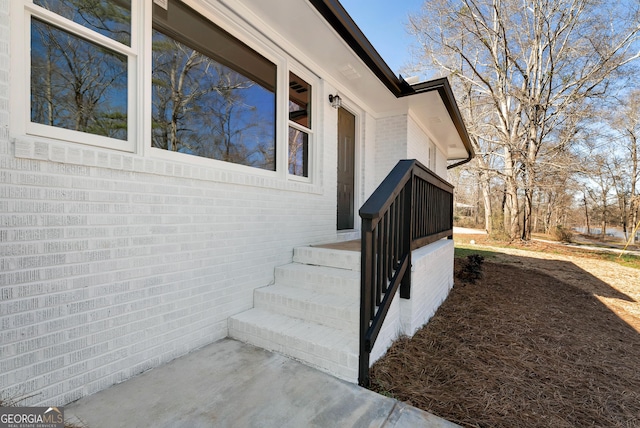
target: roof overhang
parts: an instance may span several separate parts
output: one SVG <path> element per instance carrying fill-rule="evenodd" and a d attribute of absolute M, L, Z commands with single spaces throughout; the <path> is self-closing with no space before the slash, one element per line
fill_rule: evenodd
<path fill-rule="evenodd" d="M 377 118 L 405 112 L 411 114 L 443 151 L 451 168 L 469 161 L 474 155 L 471 143 L 449 84 L 446 78 L 411 85 L 400 76 L 396 76 L 359 28 L 338 0 L 280 0 L 276 1 L 252 0 L 217 0 L 250 22 L 266 37 L 312 70 L 322 70 L 317 73 L 356 100 L 363 103 Z"/>
<path fill-rule="evenodd" d="M 308 0 L 311 3 L 380 81 L 387 87 L 396 98 L 412 97 L 409 107 L 419 115 L 426 114 L 422 118 L 421 122 L 437 126 L 429 126 L 430 131 L 439 142 L 445 146 L 448 161 L 458 161 L 449 165 L 448 169 L 458 166 L 470 161 L 474 155 L 472 145 L 450 85 L 447 78 L 442 78 L 410 85 L 400 76 L 396 76 L 359 28 L 338 0 Z M 432 108 L 438 108 L 439 101 L 446 110 L 450 123 L 446 124 L 441 116 L 432 114 Z M 441 100 L 434 99 L 423 95 L 436 92 Z M 449 132 L 455 130 L 455 136 Z"/>

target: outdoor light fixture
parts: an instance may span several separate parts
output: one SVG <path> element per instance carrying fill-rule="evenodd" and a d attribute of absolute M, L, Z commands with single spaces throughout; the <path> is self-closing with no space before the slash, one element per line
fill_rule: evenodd
<path fill-rule="evenodd" d="M 341 99 L 339 95 L 337 94 L 335 95 L 329 95 L 329 100 L 331 104 L 332 107 L 337 109 L 337 108 L 341 107 Z"/>

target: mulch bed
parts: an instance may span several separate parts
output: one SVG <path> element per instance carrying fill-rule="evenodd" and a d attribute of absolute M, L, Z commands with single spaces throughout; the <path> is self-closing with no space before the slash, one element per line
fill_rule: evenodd
<path fill-rule="evenodd" d="M 640 427 L 640 333 L 605 306 L 592 294 L 543 273 L 523 267 L 484 261 L 482 278 L 474 283 L 465 283 L 458 279 L 450 295 L 427 325 L 412 338 L 399 340 L 371 369 L 372 389 L 406 402 L 466 427 Z M 467 259 L 456 259 L 457 272 Z"/>

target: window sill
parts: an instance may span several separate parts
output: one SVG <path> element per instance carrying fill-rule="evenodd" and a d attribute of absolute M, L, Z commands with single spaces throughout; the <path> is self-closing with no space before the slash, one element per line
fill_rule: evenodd
<path fill-rule="evenodd" d="M 76 143 L 68 142 L 55 142 L 29 137 L 14 137 L 12 141 L 16 158 L 60 163 L 128 172 L 194 180 L 205 181 L 313 194 L 324 194 L 323 188 L 308 181 L 290 179 L 288 174 L 284 177 L 272 171 L 262 171 L 249 167 L 208 159 L 202 159 L 189 155 L 183 155 L 178 159 L 167 159 L 170 153 L 157 154 L 166 151 L 159 149 L 151 149 L 152 157 L 145 157 L 120 151 L 91 146 L 80 146 Z"/>

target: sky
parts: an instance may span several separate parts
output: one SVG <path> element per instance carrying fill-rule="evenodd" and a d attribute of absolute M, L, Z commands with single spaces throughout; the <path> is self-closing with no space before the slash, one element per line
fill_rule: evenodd
<path fill-rule="evenodd" d="M 413 42 L 413 37 L 407 33 L 408 14 L 418 12 L 425 0 L 340 0 L 341 3 L 385 61 L 396 74 L 401 74 L 402 67 L 410 62 L 410 46 Z"/>

